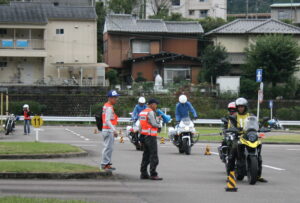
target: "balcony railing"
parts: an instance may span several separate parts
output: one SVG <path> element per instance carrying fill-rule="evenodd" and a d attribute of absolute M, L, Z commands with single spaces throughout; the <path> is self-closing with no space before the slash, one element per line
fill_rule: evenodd
<path fill-rule="evenodd" d="M 43 50 L 44 48 L 44 40 L 42 39 L 14 39 L 4 38 L 0 38 L 0 49 L 26 49 Z"/>

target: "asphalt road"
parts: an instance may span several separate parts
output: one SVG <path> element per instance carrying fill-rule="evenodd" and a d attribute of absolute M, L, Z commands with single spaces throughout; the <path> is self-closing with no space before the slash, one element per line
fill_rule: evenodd
<path fill-rule="evenodd" d="M 225 192 L 226 180 L 225 168 L 216 154 L 217 144 L 210 144 L 214 155 L 204 156 L 205 143 L 197 144 L 192 148 L 192 154 L 188 156 L 179 154 L 177 148 L 170 143 L 159 144 L 159 153 L 160 163 L 158 167 L 159 175 L 163 177 L 164 181 L 139 180 L 139 168 L 143 152 L 136 151 L 131 143 L 127 139 L 123 144 L 116 141 L 113 156 L 113 163 L 117 170 L 113 179 L 99 180 L 0 180 L 0 196 L 13 196 L 71 199 L 78 199 L 106 203 L 126 203 L 189 202 L 231 202 L 256 203 L 261 202 L 266 203 L 287 202 L 294 203 L 299 202 L 300 186 L 300 145 L 263 145 L 263 158 L 264 162 L 263 175 L 269 182 L 265 183 L 258 183 L 254 186 L 247 183 L 246 179 L 241 182 L 237 182 L 238 192 L 234 193 Z M 102 136 L 94 133 L 94 127 L 71 127 L 55 126 L 42 128 L 46 130 L 40 133 L 39 139 L 43 142 L 54 142 L 67 143 L 81 147 L 89 152 L 89 156 L 84 158 L 58 159 L 46 160 L 87 164 L 97 166 L 99 165 L 102 146 Z M 22 135 L 19 126 L 13 136 L 0 136 L 0 141 L 34 140 L 34 134 L 27 136 Z"/>

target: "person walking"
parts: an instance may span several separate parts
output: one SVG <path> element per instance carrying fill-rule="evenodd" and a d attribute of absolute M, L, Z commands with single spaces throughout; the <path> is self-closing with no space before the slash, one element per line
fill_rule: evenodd
<path fill-rule="evenodd" d="M 145 136 L 144 141 L 144 149 L 143 156 L 141 164 L 140 173 L 141 171 L 140 179 L 162 180 L 162 178 L 158 176 L 156 169 L 159 163 L 158 153 L 157 146 L 157 138 L 158 132 L 161 127 L 161 125 L 157 119 L 155 112 L 156 112 L 157 106 L 160 103 L 155 99 L 150 99 L 147 104 L 147 108 L 142 111 L 139 115 L 140 124 L 141 126 L 141 131 L 140 129 L 141 134 Z M 150 177 L 147 169 L 149 164 L 150 164 Z"/>
<path fill-rule="evenodd" d="M 115 114 L 114 107 L 113 107 L 117 102 L 119 95 L 116 90 L 112 90 L 107 93 L 108 100 L 104 105 L 102 111 L 102 121 L 103 125 L 102 130 L 102 135 L 104 140 L 102 154 L 101 169 L 106 170 L 113 170 L 117 169 L 113 167 L 111 162 L 113 149 L 114 140 L 114 136 L 115 137 L 119 136 L 117 131 L 116 126 L 118 122 L 118 116 Z"/>

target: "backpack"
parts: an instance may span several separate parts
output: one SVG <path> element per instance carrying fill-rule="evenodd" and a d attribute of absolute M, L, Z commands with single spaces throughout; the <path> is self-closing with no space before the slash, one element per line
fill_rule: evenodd
<path fill-rule="evenodd" d="M 96 125 L 99 131 L 102 131 L 103 126 L 103 122 L 102 117 L 103 109 L 101 108 L 95 115 Z"/>

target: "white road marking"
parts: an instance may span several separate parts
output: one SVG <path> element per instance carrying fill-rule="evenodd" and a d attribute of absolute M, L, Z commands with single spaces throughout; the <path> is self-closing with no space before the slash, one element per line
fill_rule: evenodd
<path fill-rule="evenodd" d="M 276 170 L 280 171 L 284 171 L 287 169 L 284 169 L 272 166 L 266 165 L 261 165 L 264 167 Z M 214 152 L 210 152 L 215 155 L 219 155 L 219 153 Z"/>
<path fill-rule="evenodd" d="M 286 149 L 289 151 L 300 151 L 300 149 Z"/>
<path fill-rule="evenodd" d="M 84 141 L 88 141 L 91 139 L 86 138 L 86 137 L 79 134 L 67 128 L 65 128 L 65 130 L 81 138 L 82 139 L 86 140 Z"/>
<path fill-rule="evenodd" d="M 219 155 L 219 153 L 215 152 L 210 152 L 215 155 Z"/>
<path fill-rule="evenodd" d="M 280 171 L 284 171 L 287 169 L 284 169 L 280 168 L 267 165 L 261 165 L 264 167 L 276 170 Z"/>

